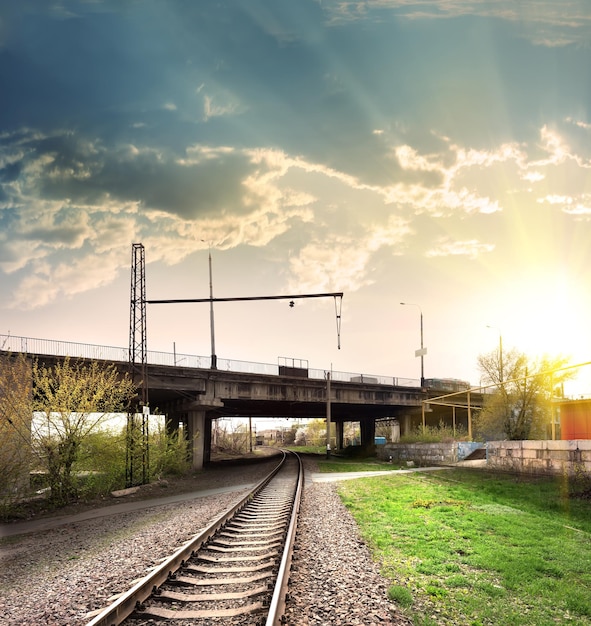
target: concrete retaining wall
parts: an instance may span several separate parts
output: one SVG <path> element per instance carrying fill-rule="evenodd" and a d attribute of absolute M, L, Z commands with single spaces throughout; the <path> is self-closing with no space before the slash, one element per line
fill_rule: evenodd
<path fill-rule="evenodd" d="M 571 473 L 578 469 L 587 472 L 591 472 L 591 440 L 562 440 L 558 441 L 533 440 L 529 441 L 496 441 L 487 443 L 487 467 L 494 469 L 523 472 L 546 473 L 559 473 L 566 472 Z"/>
<path fill-rule="evenodd" d="M 413 461 L 417 464 L 422 465 L 434 465 L 455 463 L 464 459 L 474 450 L 481 447 L 484 444 L 473 442 L 449 442 L 447 443 L 426 443 L 404 444 L 387 444 L 377 449 L 378 457 L 384 460 L 389 460 L 390 456 L 393 462 L 400 462 Z"/>
<path fill-rule="evenodd" d="M 577 469 L 591 474 L 591 440 L 554 441 L 550 440 L 529 440 L 525 441 L 493 441 L 486 444 L 487 453 L 486 468 L 516 472 L 549 473 L 556 474 L 564 472 L 572 473 Z M 390 457 L 394 463 L 411 461 L 418 465 L 438 465 L 455 463 L 464 459 L 474 450 L 484 445 L 473 442 L 450 442 L 452 443 L 408 444 L 388 444 L 377 448 L 378 457 L 387 461 Z"/>

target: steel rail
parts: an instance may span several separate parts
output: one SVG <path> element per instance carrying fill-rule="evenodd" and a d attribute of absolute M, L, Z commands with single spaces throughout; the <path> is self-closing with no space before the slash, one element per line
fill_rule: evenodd
<path fill-rule="evenodd" d="M 184 563 L 190 557 L 204 544 L 232 517 L 247 504 L 268 484 L 279 471 L 285 462 L 287 455 L 284 451 L 280 463 L 235 505 L 219 516 L 200 533 L 180 548 L 146 576 L 140 580 L 136 584 L 90 621 L 86 626 L 118 626 L 143 602 L 152 595 L 153 591 L 168 580 Z"/>
<path fill-rule="evenodd" d="M 304 478 L 303 464 L 300 456 L 296 454 L 298 462 L 298 477 L 295 497 L 292 509 L 291 517 L 285 541 L 285 545 L 277 577 L 276 583 L 270 604 L 266 622 L 266 626 L 277 626 L 283 624 L 283 618 L 285 611 L 285 604 L 288 588 L 293 549 L 297 528 L 301 496 L 303 488 Z"/>

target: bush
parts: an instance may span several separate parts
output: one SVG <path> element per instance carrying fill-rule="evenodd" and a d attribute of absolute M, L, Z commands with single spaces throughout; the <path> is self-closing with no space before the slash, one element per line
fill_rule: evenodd
<path fill-rule="evenodd" d="M 569 497 L 572 497 L 591 500 L 591 473 L 586 470 L 583 464 L 576 463 L 574 467 L 574 472 L 567 476 Z"/>
<path fill-rule="evenodd" d="M 34 360 L 32 368 L 32 378 L 34 390 L 32 406 L 35 417 L 32 422 L 32 433 L 33 449 L 49 478 L 50 490 L 50 499 L 54 505 L 63 505 L 75 500 L 81 495 L 78 491 L 80 470 L 85 452 L 90 446 L 87 441 L 93 436 L 104 432 L 104 426 L 114 414 L 124 409 L 135 395 L 135 386 L 129 376 L 121 377 L 114 364 L 96 362 L 72 361 L 68 357 L 49 366 Z"/>
<path fill-rule="evenodd" d="M 150 444 L 150 472 L 151 476 L 160 477 L 164 475 L 182 475 L 188 472 L 191 466 L 189 459 L 189 443 L 184 436 L 182 432 L 167 433 L 164 427 L 159 427 L 158 431 L 151 437 Z"/>
<path fill-rule="evenodd" d="M 104 430 L 89 434 L 81 447 L 79 457 L 74 469 L 75 483 L 79 498 L 88 499 L 107 494 L 115 490 L 124 488 L 126 484 L 126 433 L 124 428 L 119 434 Z M 190 469 L 190 463 L 188 459 L 188 443 L 181 434 L 167 434 L 162 425 L 156 431 L 150 433 L 149 446 L 149 474 L 151 478 L 159 478 L 164 475 L 182 475 Z"/>
<path fill-rule="evenodd" d="M 0 508 L 10 507 L 11 503 L 29 494 L 29 474 L 31 466 L 31 418 L 32 414 L 31 399 L 31 368 L 24 355 L 2 355 L 0 361 Z"/>
<path fill-rule="evenodd" d="M 432 426 L 426 425 L 424 431 L 422 425 L 417 426 L 414 432 L 401 437 L 400 443 L 437 443 L 458 441 L 467 440 L 467 431 L 461 426 L 457 426 L 455 434 L 452 427 L 447 425 L 441 420 L 437 426 Z"/>
<path fill-rule="evenodd" d="M 123 488 L 125 484 L 126 443 L 124 433 L 114 434 L 108 431 L 98 431 L 89 435 L 85 441 L 80 453 L 80 457 L 76 467 L 76 479 L 80 497 L 88 499 L 109 493 L 114 490 Z"/>

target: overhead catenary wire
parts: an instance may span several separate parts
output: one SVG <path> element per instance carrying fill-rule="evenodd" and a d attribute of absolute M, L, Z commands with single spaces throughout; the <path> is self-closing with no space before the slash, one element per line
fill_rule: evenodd
<path fill-rule="evenodd" d="M 267 296 L 252 296 L 232 297 L 216 298 L 212 297 L 206 298 L 159 299 L 148 299 L 144 300 L 144 304 L 169 304 L 192 303 L 210 303 L 252 301 L 290 300 L 290 307 L 293 307 L 293 300 L 299 299 L 334 297 L 337 335 L 337 348 L 341 348 L 340 336 L 341 334 L 341 315 L 343 292 L 329 292 L 327 293 L 303 294 L 275 295 Z"/>

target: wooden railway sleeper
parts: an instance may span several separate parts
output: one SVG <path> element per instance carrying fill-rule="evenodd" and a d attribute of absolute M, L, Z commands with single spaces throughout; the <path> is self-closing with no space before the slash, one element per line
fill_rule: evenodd
<path fill-rule="evenodd" d="M 198 556 L 198 560 L 213 563 L 228 563 L 251 562 L 261 561 L 265 559 L 272 559 L 278 556 L 280 551 L 275 550 L 260 555 L 248 556 L 226 556 L 222 555 L 216 556 L 202 555 Z"/>
<path fill-rule="evenodd" d="M 264 522 L 280 520 L 288 519 L 290 515 L 290 511 L 279 514 L 269 513 L 256 513 L 242 514 L 236 517 L 234 521 L 242 521 L 250 523 Z"/>
<path fill-rule="evenodd" d="M 237 607 L 225 609 L 205 610 L 172 610 L 159 607 L 146 607 L 141 612 L 141 616 L 155 617 L 170 620 L 190 620 L 223 617 L 235 617 L 260 611 L 265 608 L 263 602 L 258 602 L 244 607 Z"/>
<path fill-rule="evenodd" d="M 201 579 L 192 577 L 178 576 L 174 583 L 174 584 L 179 586 L 186 585 L 195 587 L 202 586 L 217 586 L 232 585 L 249 584 L 271 578 L 274 570 L 270 570 L 266 571 L 262 571 L 249 576 L 237 577 Z"/>
<path fill-rule="evenodd" d="M 247 567 L 217 567 L 195 566 L 191 567 L 191 571 L 208 574 L 235 573 L 241 574 L 251 572 L 258 572 L 264 570 L 273 569 L 277 567 L 277 560 L 273 559 L 264 563 Z"/>
<path fill-rule="evenodd" d="M 288 522 L 288 518 L 275 518 L 271 519 L 264 519 L 251 520 L 237 519 L 231 528 L 245 531 L 256 532 L 266 532 L 279 529 L 284 529 Z"/>
<path fill-rule="evenodd" d="M 215 552 L 237 552 L 242 551 L 255 553 L 263 550 L 267 548 L 270 550 L 279 548 L 284 542 L 284 536 L 280 536 L 268 541 L 260 541 L 252 542 L 248 541 L 244 542 L 228 542 L 224 541 L 219 544 L 213 544 L 208 550 Z"/>
<path fill-rule="evenodd" d="M 207 549 L 212 549 L 212 547 L 216 547 L 217 549 L 224 548 L 244 547 L 244 549 L 259 549 L 265 546 L 274 546 L 282 543 L 283 537 L 281 534 L 272 538 L 266 540 L 266 539 L 247 540 L 241 539 L 230 540 L 221 538 L 216 542 L 211 544 Z"/>
<path fill-rule="evenodd" d="M 268 586 L 260 586 L 255 588 L 243 591 L 239 591 L 210 593 L 203 593 L 195 594 L 170 591 L 161 591 L 158 598 L 160 600 L 165 600 L 185 602 L 206 602 L 226 600 L 237 600 L 259 596 L 269 591 Z"/>

